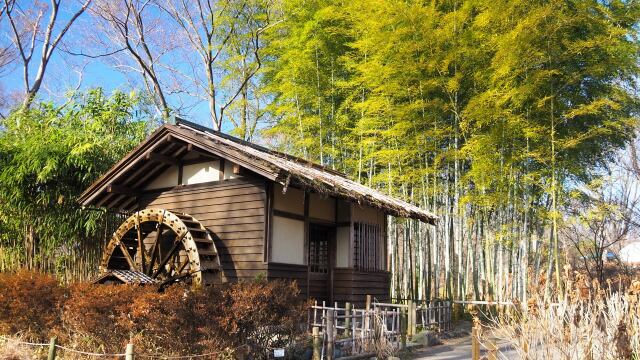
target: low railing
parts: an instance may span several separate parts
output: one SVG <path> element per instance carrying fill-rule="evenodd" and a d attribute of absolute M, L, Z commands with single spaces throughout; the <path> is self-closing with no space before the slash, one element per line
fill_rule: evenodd
<path fill-rule="evenodd" d="M 451 331 L 451 302 L 439 300 L 417 305 L 412 300 L 402 304 L 378 302 L 367 296 L 366 304 L 364 309 L 356 309 L 349 303 L 343 303 L 342 307 L 337 303 L 330 304 L 317 302 L 311 307 L 309 317 L 309 327 L 314 335 L 314 352 L 318 357 L 314 355 L 314 359 L 333 359 L 334 352 L 344 355 L 352 355 L 368 353 L 375 349 L 385 347 L 395 351 L 402 349 L 406 346 L 406 340 L 416 334 L 418 329 L 429 329 L 439 331 Z"/>

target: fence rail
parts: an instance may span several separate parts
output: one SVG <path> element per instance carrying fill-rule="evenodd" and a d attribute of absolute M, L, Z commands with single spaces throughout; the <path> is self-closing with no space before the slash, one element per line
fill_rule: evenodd
<path fill-rule="evenodd" d="M 83 351 L 67 347 L 59 344 L 56 337 L 51 338 L 50 343 L 41 343 L 27 342 L 15 339 L 5 337 L 0 335 L 0 340 L 19 345 L 40 348 L 48 348 L 47 357 L 48 360 L 54 360 L 59 358 L 59 351 L 67 352 L 74 354 L 74 359 L 78 356 L 82 356 L 94 358 L 107 358 L 114 359 L 123 358 L 126 360 L 132 360 L 136 357 L 148 359 L 179 360 L 177 359 L 193 359 L 219 356 L 219 353 L 212 353 L 188 355 L 176 356 L 171 356 L 159 354 L 148 354 L 136 353 L 133 344 L 128 343 L 123 353 L 103 353 Z"/>
<path fill-rule="evenodd" d="M 388 303 L 373 301 L 371 296 L 367 296 L 364 310 L 353 308 L 350 303 L 344 303 L 342 307 L 337 303 L 330 304 L 317 302 L 311 307 L 309 317 L 309 326 L 314 336 L 314 360 L 327 359 L 334 359 L 334 354 L 336 350 L 344 355 L 354 355 L 368 353 L 373 349 L 380 348 L 381 344 L 394 350 L 399 350 L 405 348 L 407 338 L 415 335 L 418 329 L 433 329 L 439 331 L 449 331 L 452 327 L 451 322 L 452 310 L 450 301 L 436 300 L 417 305 L 412 300 L 404 303 Z"/>
<path fill-rule="evenodd" d="M 372 296 L 367 296 L 365 309 L 354 308 L 350 303 L 344 303 L 341 308 L 338 303 L 329 304 L 316 302 L 310 309 L 308 325 L 313 337 L 313 360 L 327 359 L 333 360 L 336 350 L 344 355 L 354 355 L 371 353 L 382 347 L 387 347 L 392 351 L 405 349 L 407 340 L 416 334 L 418 329 L 432 329 L 438 331 L 447 331 L 451 329 L 451 302 L 438 300 L 418 305 L 412 301 L 397 304 L 373 301 Z M 0 340 L 26 346 L 48 348 L 48 360 L 55 360 L 58 351 L 62 351 L 90 357 L 107 358 L 123 358 L 131 360 L 136 356 L 142 358 L 181 359 L 211 357 L 218 354 L 203 354 L 179 356 L 169 356 L 158 354 L 135 354 L 134 344 L 128 344 L 124 353 L 102 353 L 81 351 L 58 344 L 56 338 L 52 338 L 50 343 L 31 343 L 0 336 Z"/>

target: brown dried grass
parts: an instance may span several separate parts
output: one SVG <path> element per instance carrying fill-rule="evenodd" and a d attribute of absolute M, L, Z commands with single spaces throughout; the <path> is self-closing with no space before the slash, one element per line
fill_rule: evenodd
<path fill-rule="evenodd" d="M 281 281 L 254 281 L 197 289 L 175 285 L 160 293 L 154 286 L 76 284 L 62 287 L 52 277 L 26 272 L 0 275 L 0 335 L 20 334 L 24 339 L 46 341 L 52 336 L 57 336 L 61 344 L 84 351 L 114 353 L 122 353 L 127 343 L 133 341 L 138 352 L 148 354 L 177 355 L 215 353 L 221 358 L 231 356 L 240 348 L 254 359 L 266 358 L 270 349 L 286 346 L 305 334 L 302 326 L 306 317 L 306 302 L 300 298 L 296 283 Z"/>
<path fill-rule="evenodd" d="M 519 310 L 495 315 L 485 314 L 488 320 L 484 326 L 484 332 L 489 334 L 501 343 L 509 344 L 520 358 L 541 359 L 636 359 L 640 354 L 640 281 L 625 279 L 626 283 L 610 281 L 604 286 L 577 272 L 571 276 L 566 276 L 566 290 L 561 300 L 551 301 L 539 295 L 532 296 L 526 305 Z"/>

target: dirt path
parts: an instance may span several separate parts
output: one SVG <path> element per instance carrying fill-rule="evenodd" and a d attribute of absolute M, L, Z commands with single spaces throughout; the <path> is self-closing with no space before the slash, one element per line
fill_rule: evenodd
<path fill-rule="evenodd" d="M 416 350 L 408 359 L 415 360 L 462 360 L 471 359 L 471 336 L 466 336 L 461 338 L 446 340 L 440 345 L 425 348 Z M 502 356 L 499 355 L 499 359 L 517 359 L 517 355 L 514 352 L 502 347 Z M 486 353 L 481 350 L 481 357 Z"/>

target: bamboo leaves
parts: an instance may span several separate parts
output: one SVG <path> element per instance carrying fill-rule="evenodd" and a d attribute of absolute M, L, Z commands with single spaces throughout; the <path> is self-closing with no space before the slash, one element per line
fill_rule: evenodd
<path fill-rule="evenodd" d="M 633 137 L 638 102 L 635 77 L 638 73 L 637 27 L 640 7 L 635 3 L 584 1 L 555 2 L 509 1 L 476 1 L 397 2 L 382 0 L 357 0 L 346 3 L 331 2 L 286 2 L 284 29 L 270 65 L 267 84 L 275 97 L 270 109 L 279 121 L 265 135 L 287 134 L 286 150 L 297 150 L 309 159 L 322 160 L 328 142 L 336 143 L 331 162 L 362 182 L 436 210 L 443 219 L 426 246 L 427 230 L 423 230 L 416 242 L 400 221 L 391 236 L 394 269 L 400 272 L 392 288 L 405 295 L 410 286 L 405 277 L 435 276 L 433 294 L 461 297 L 471 294 L 465 269 L 479 267 L 473 281 L 486 281 L 482 287 L 474 283 L 474 290 L 503 297 L 510 271 L 521 271 L 515 285 L 523 299 L 528 281 L 528 264 L 539 270 L 541 257 L 546 257 L 557 278 L 562 268 L 558 235 L 566 193 L 576 184 L 594 178 L 611 157 Z M 413 271 L 401 257 L 418 253 L 431 258 L 417 262 L 423 266 L 435 266 L 435 270 Z M 514 261 L 525 261 L 522 267 L 513 266 Z M 443 265 L 447 273 L 438 272 Z"/>
<path fill-rule="evenodd" d="M 82 257 L 73 258 L 77 249 L 87 249 L 86 244 L 99 230 L 104 214 L 100 212 L 83 210 L 74 202 L 80 192 L 142 139 L 148 131 L 147 123 L 129 115 L 137 109 L 142 99 L 116 92 L 110 97 L 105 97 L 101 90 L 92 90 L 85 94 L 76 94 L 65 107 L 59 107 L 45 103 L 26 110 L 17 110 L 1 122 L 0 143 L 0 230 L 0 254 L 9 254 L 0 258 L 1 267 L 8 267 L 7 262 L 45 270 L 65 272 L 70 270 L 82 272 L 87 269 L 66 269 L 62 264 L 84 261 Z M 17 259 L 6 257 L 16 255 L 10 250 L 15 248 L 24 250 L 23 256 Z M 96 240 L 93 245 L 99 249 L 100 243 Z"/>

